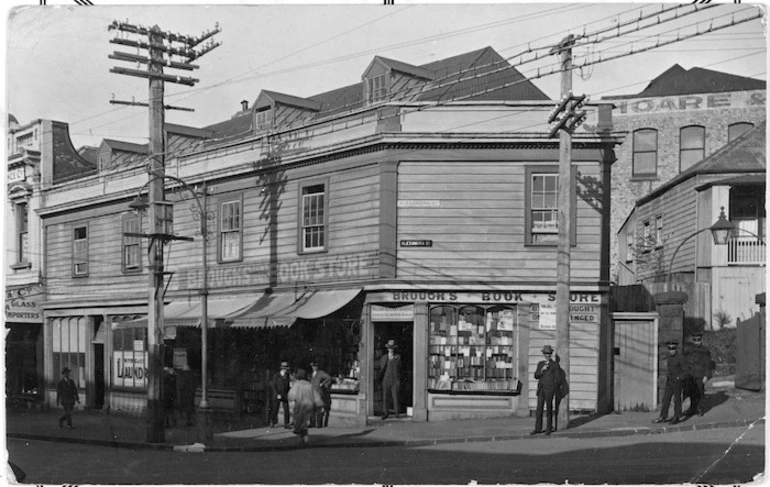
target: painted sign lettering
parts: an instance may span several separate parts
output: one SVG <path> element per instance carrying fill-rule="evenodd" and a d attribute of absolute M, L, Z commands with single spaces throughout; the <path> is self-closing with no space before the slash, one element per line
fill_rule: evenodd
<path fill-rule="evenodd" d="M 6 290 L 5 311 L 6 322 L 42 323 L 42 313 L 39 306 L 39 302 L 42 294 L 42 286 L 26 286 L 18 288 Z"/>
<path fill-rule="evenodd" d="M 638 99 L 613 100 L 618 114 L 634 114 L 664 112 L 748 107 L 765 105 L 766 98 L 763 91 L 756 91 L 752 92 L 737 92 L 679 96 Z"/>
<path fill-rule="evenodd" d="M 141 353 L 130 351 L 115 351 L 113 354 L 113 372 L 112 383 L 113 387 L 142 388 L 147 388 L 147 363 L 148 355 L 146 351 Z"/>

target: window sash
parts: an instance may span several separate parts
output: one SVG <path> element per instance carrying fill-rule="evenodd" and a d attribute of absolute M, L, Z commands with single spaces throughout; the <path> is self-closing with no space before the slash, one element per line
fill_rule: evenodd
<path fill-rule="evenodd" d="M 728 126 L 728 142 L 730 142 L 736 138 L 742 135 L 750 130 L 754 127 L 754 124 L 749 122 L 738 122 Z"/>
<path fill-rule="evenodd" d="M 306 187 L 305 192 L 302 196 L 302 230 L 303 250 L 313 250 L 325 248 L 325 214 L 324 209 L 325 199 L 325 195 L 324 191 L 312 190 Z"/>
<path fill-rule="evenodd" d="M 701 160 L 705 157 L 705 128 L 698 126 L 692 126 L 690 127 L 685 127 L 680 130 L 680 172 L 685 170 Z"/>
<path fill-rule="evenodd" d="M 663 245 L 663 220 L 661 216 L 657 216 L 656 219 L 655 238 L 655 242 L 656 248 L 661 248 Z"/>
<path fill-rule="evenodd" d="M 242 214 L 240 201 L 231 201 L 221 203 L 220 208 L 220 234 L 219 238 L 220 248 L 220 261 L 226 261 L 237 260 L 241 258 L 241 230 L 242 224 L 241 220 Z"/>
<path fill-rule="evenodd" d="M 633 145 L 633 166 L 632 173 L 634 176 L 641 175 L 655 175 L 657 172 L 657 131 L 649 129 L 647 130 L 638 130 L 634 132 Z"/>
<path fill-rule="evenodd" d="M 75 275 L 85 275 L 88 271 L 88 234 L 87 227 L 78 227 L 74 229 L 73 236 L 73 270 Z M 78 233 L 82 233 L 82 237 L 78 238 Z"/>
<path fill-rule="evenodd" d="M 123 235 L 123 256 L 124 270 L 135 270 L 141 267 L 141 238 Z M 141 222 L 139 217 L 129 217 L 124 219 L 123 224 L 123 233 L 141 233 Z"/>
<path fill-rule="evenodd" d="M 558 234 L 558 174 L 544 174 L 532 173 L 531 178 L 530 211 L 531 219 L 530 223 L 533 242 L 540 242 L 552 240 L 554 234 Z"/>

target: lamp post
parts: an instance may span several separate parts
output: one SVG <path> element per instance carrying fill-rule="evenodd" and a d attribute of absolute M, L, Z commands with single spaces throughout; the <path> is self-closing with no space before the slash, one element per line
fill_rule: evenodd
<path fill-rule="evenodd" d="M 197 191 L 180 178 L 163 173 L 156 173 L 150 170 L 151 179 L 140 188 L 133 202 L 129 204 L 129 208 L 138 211 L 146 210 L 149 206 L 148 201 L 141 196 L 143 190 L 155 179 L 169 179 L 179 184 L 182 189 L 189 192 L 197 204 L 200 221 L 200 230 L 202 246 L 202 281 L 199 293 L 201 298 L 201 399 L 198 407 L 208 419 L 209 407 L 207 389 L 208 376 L 207 371 L 207 363 L 208 299 L 207 258 L 207 247 L 208 233 L 207 226 L 208 214 L 206 207 L 207 188 L 204 181 L 202 189 L 203 202 L 199 196 Z M 209 422 L 206 418 L 206 440 L 210 440 L 212 435 L 208 426 Z M 164 237 L 186 240 L 193 240 L 186 237 L 174 237 L 169 234 Z"/>
<path fill-rule="evenodd" d="M 672 270 L 676 255 L 682 246 L 689 240 L 697 235 L 706 231 L 711 231 L 713 239 L 715 245 L 726 245 L 731 234 L 737 227 L 725 217 L 724 207 L 721 207 L 720 215 L 715 223 L 709 227 L 701 229 L 691 234 L 687 237 L 678 245 L 673 254 L 670 261 L 668 270 L 666 290 L 671 292 L 672 274 Z"/>

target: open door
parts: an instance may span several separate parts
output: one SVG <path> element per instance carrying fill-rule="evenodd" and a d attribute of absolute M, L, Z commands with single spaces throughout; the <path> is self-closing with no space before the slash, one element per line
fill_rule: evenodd
<path fill-rule="evenodd" d="M 378 381 L 381 357 L 388 353 L 384 345 L 390 340 L 394 340 L 397 346 L 396 353 L 401 356 L 402 368 L 400 395 L 400 410 L 396 413 L 403 414 L 412 409 L 413 401 L 413 322 L 383 322 L 374 322 L 374 354 L 373 358 L 374 370 L 374 414 L 380 416 L 384 414 L 382 384 Z"/>

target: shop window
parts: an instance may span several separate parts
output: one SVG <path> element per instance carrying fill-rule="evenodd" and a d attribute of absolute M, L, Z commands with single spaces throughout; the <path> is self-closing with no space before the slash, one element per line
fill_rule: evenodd
<path fill-rule="evenodd" d="M 145 326 L 136 328 L 117 329 L 112 332 L 113 340 L 112 375 L 111 383 L 114 389 L 146 389 L 147 385 L 146 373 L 148 365 L 147 338 L 147 330 Z"/>
<path fill-rule="evenodd" d="M 496 391 L 516 391 L 518 384 L 515 366 L 518 360 L 517 353 L 516 333 L 517 320 L 515 308 L 466 306 L 462 307 L 445 305 L 433 307 L 430 311 L 429 368 L 429 389 L 437 390 Z"/>
<path fill-rule="evenodd" d="M 84 388 L 86 384 L 86 364 L 85 360 L 87 347 L 86 332 L 86 321 L 84 317 L 64 318 L 55 319 L 52 329 L 52 360 L 54 370 L 57 376 L 66 367 L 71 370 L 70 376 L 79 388 Z"/>
<path fill-rule="evenodd" d="M 633 132 L 633 153 L 632 176 L 637 177 L 653 177 L 657 176 L 657 130 L 651 129 L 640 129 Z"/>
<path fill-rule="evenodd" d="M 327 183 L 315 184 L 300 187 L 300 202 L 301 220 L 300 229 L 300 253 L 324 251 L 327 249 L 327 225 L 326 221 L 327 209 L 327 202 L 326 191 Z"/>
<path fill-rule="evenodd" d="M 88 227 L 84 225 L 85 226 L 78 226 L 73 229 L 73 245 L 72 250 L 73 276 L 79 277 L 88 275 Z"/>
<path fill-rule="evenodd" d="M 16 204 L 16 229 L 17 233 L 16 237 L 17 245 L 17 263 L 26 263 L 29 259 L 29 247 L 28 224 L 28 204 L 24 202 Z"/>
<path fill-rule="evenodd" d="M 242 258 L 242 222 L 241 199 L 231 201 L 225 201 L 220 203 L 219 234 L 219 262 L 227 262 L 240 261 Z"/>
<path fill-rule="evenodd" d="M 680 129 L 680 172 L 684 171 L 703 159 L 705 155 L 705 128 L 701 126 L 689 126 Z"/>
<path fill-rule="evenodd" d="M 728 126 L 728 142 L 730 142 L 744 134 L 750 130 L 754 127 L 754 123 L 744 122 L 738 122 Z"/>
<path fill-rule="evenodd" d="M 138 215 L 131 213 L 123 214 L 122 221 L 122 267 L 124 273 L 137 272 L 141 270 L 141 237 L 126 235 L 126 233 L 132 233 L 137 234 L 141 233 L 141 220 Z"/>

